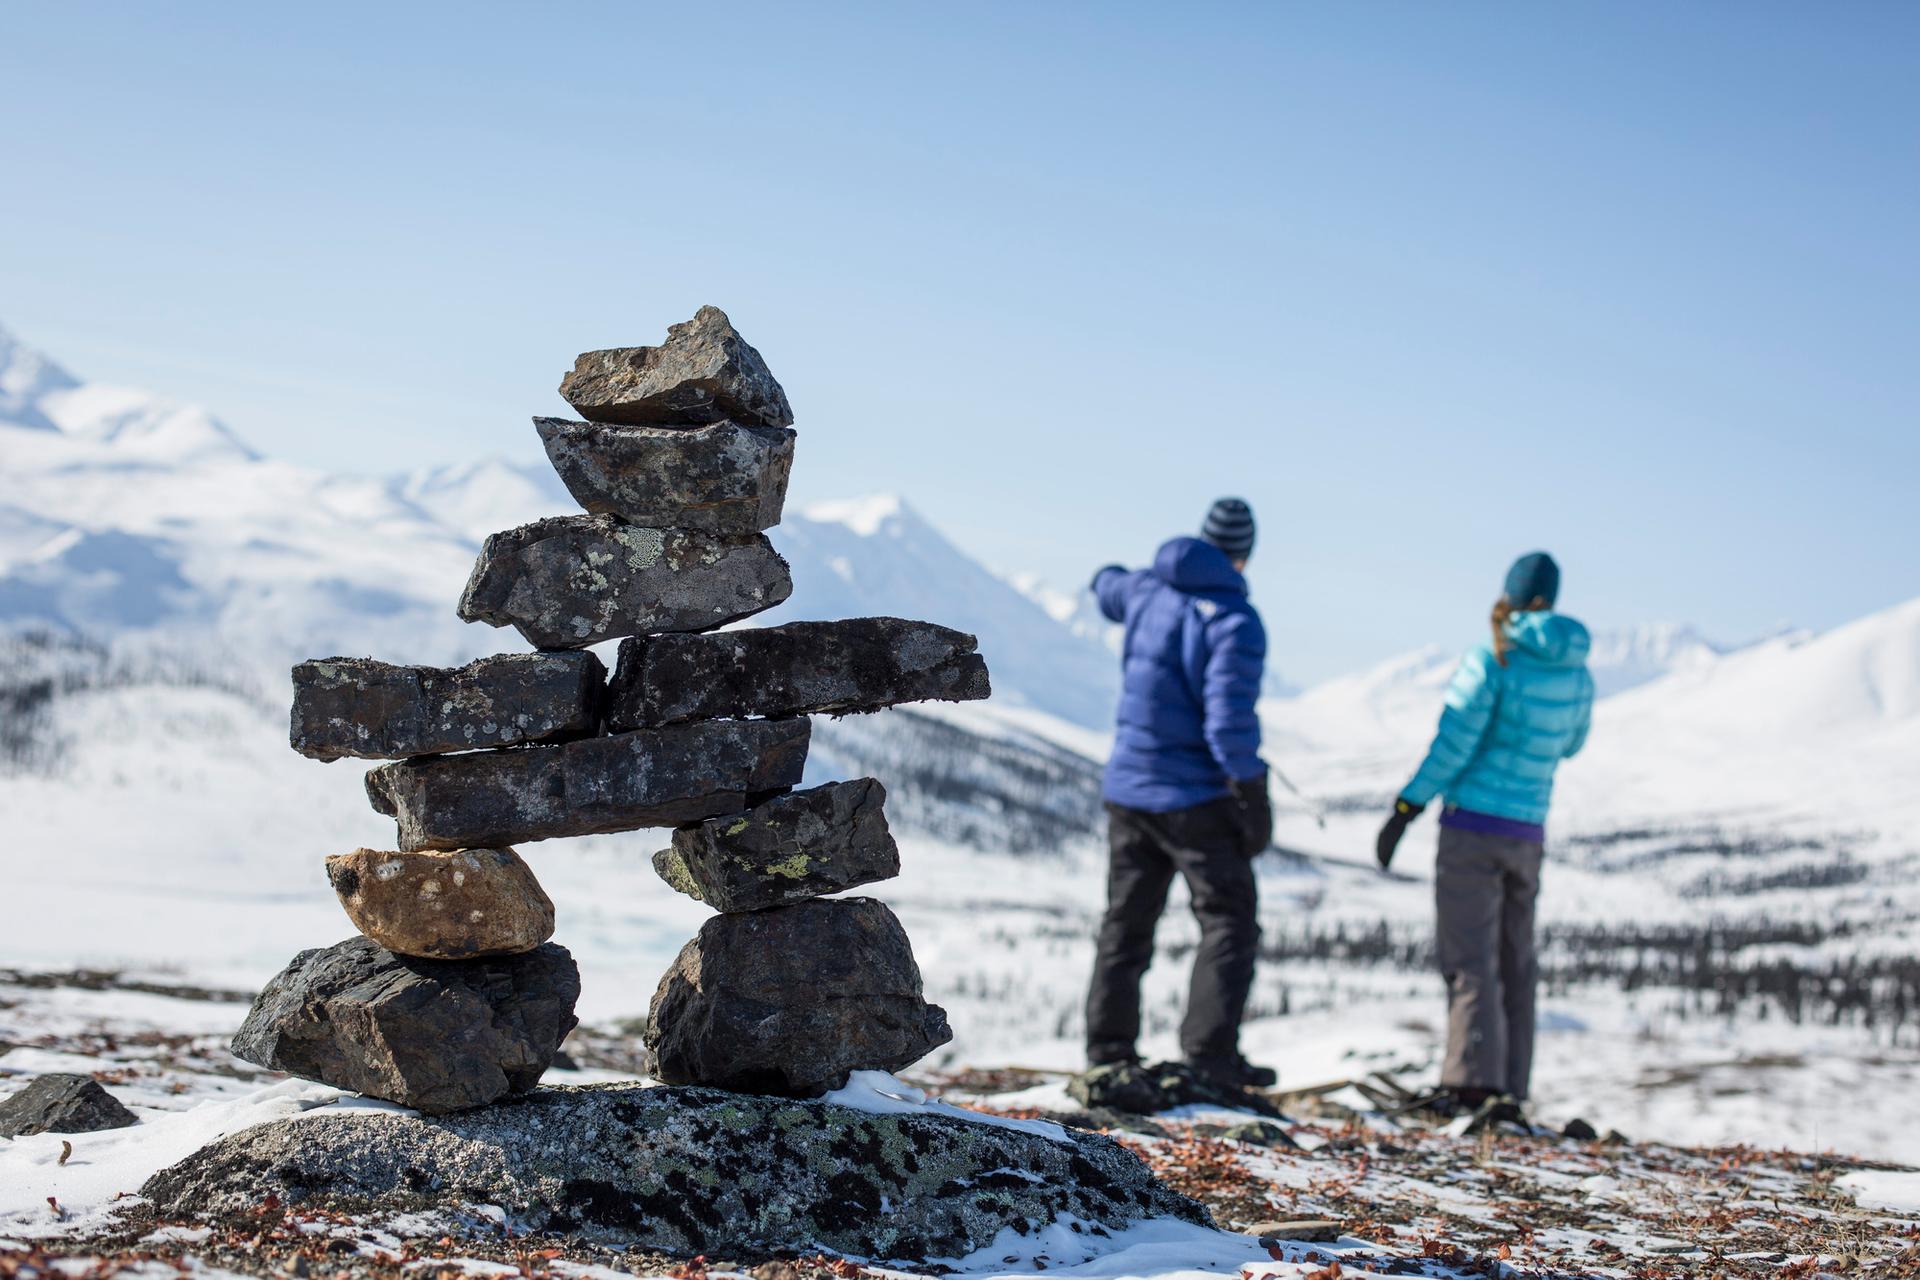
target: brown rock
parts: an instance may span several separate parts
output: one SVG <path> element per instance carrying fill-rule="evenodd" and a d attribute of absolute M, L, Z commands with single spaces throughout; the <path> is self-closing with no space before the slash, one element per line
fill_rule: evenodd
<path fill-rule="evenodd" d="M 552 936 L 555 924 L 554 907 L 525 862 L 510 848 L 406 852 L 362 850 L 327 858 L 327 875 L 352 923 L 363 934 L 395 954 L 432 959 L 456 959 L 521 953 L 533 950 Z"/>

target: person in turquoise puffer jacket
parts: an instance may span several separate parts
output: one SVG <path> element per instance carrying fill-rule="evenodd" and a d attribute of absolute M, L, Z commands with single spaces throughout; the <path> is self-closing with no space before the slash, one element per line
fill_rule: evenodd
<path fill-rule="evenodd" d="M 1387 867 L 1406 828 L 1436 796 L 1444 799 L 1436 873 L 1437 953 L 1449 996 L 1449 1035 L 1440 1084 L 1458 1105 L 1475 1108 L 1494 1096 L 1527 1097 L 1531 1069 L 1537 972 L 1533 923 L 1554 774 L 1560 761 L 1577 753 L 1587 741 L 1594 685 L 1585 665 L 1591 638 L 1582 623 L 1554 611 L 1561 573 L 1551 556 L 1535 551 L 1514 563 L 1492 614 L 1492 642 L 1468 652 L 1452 680 L 1434 742 L 1377 839 L 1380 866 Z"/>

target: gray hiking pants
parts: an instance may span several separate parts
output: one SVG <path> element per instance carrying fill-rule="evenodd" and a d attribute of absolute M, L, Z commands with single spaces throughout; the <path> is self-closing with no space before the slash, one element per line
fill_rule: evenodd
<path fill-rule="evenodd" d="M 1544 846 L 1528 839 L 1441 827 L 1435 881 L 1438 929 L 1437 956 L 1447 987 L 1449 1006 L 1448 1045 L 1441 1078 L 1442 1087 L 1483 1089 L 1527 1098 L 1535 1032 L 1535 992 L 1538 969 L 1534 941 L 1534 918 Z"/>

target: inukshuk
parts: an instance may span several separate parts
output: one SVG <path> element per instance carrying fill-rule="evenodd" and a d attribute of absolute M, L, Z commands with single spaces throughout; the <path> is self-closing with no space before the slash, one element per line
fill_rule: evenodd
<path fill-rule="evenodd" d="M 678 828 L 654 865 L 666 883 L 720 911 L 682 951 L 654 996 L 646 1041 L 660 1081 L 809 1096 L 836 1085 L 854 1068 L 900 1069 L 951 1038 L 942 1009 L 928 1004 L 903 928 L 880 902 L 827 895 L 898 874 L 880 783 L 869 778 L 799 790 L 812 715 L 857 713 L 909 701 L 986 698 L 989 678 L 972 636 L 930 624 L 881 617 L 717 632 L 790 596 L 790 570 L 763 533 L 780 519 L 796 439 L 785 393 L 721 311 L 707 306 L 660 345 L 583 354 L 559 389 L 586 421 L 535 419 L 550 461 L 585 513 L 542 520 L 488 537 L 458 608 L 463 619 L 514 627 L 538 649 L 441 669 L 336 657 L 295 667 L 291 745 L 308 757 L 388 759 L 365 778 L 372 806 L 397 820 L 397 851 L 358 850 L 328 859 L 328 875 L 360 938 L 301 954 L 263 990 L 233 1044 L 242 1059 L 437 1113 L 477 1106 L 535 1085 L 575 1022 L 578 968 L 553 936 L 554 910 L 515 844 L 648 827 Z M 613 680 L 586 645 L 621 639 Z"/>

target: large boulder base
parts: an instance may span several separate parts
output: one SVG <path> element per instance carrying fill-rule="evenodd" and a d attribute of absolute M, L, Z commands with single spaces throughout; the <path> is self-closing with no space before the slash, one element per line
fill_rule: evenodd
<path fill-rule="evenodd" d="M 390 664 L 367 658 L 333 658 L 303 662 L 292 668 L 294 690 L 290 734 L 293 749 L 306 756 L 327 761 L 348 757 L 387 759 L 583 737 L 596 732 L 606 679 L 604 665 L 590 652 L 499 654 L 454 669 Z"/>
<path fill-rule="evenodd" d="M 605 514 L 547 518 L 487 537 L 458 606 L 460 618 L 516 628 L 529 642 L 542 649 L 579 649 L 606 639 L 651 632 L 709 630 L 760 612 L 786 601 L 792 590 L 790 568 L 763 534 L 723 535 L 694 529 L 637 527 Z"/>
<path fill-rule="evenodd" d="M 554 906 L 527 865 L 511 847 L 417 852 L 377 851 L 364 848 L 326 859 L 327 876 L 356 930 L 398 955 L 451 960 L 529 952 L 552 937 L 555 926 Z"/>
<path fill-rule="evenodd" d="M 515 1232 L 551 1233 L 684 1256 L 833 1251 L 860 1258 L 906 1261 L 963 1257 L 989 1245 L 1005 1229 L 1025 1235 L 1059 1221 L 1097 1238 L 1146 1217 L 1171 1217 L 1211 1226 L 1206 1209 L 1159 1183 L 1136 1156 L 1106 1136 L 1066 1129 L 1060 1139 L 997 1125 L 915 1114 L 872 1114 L 827 1103 L 759 1098 L 710 1090 L 617 1085 L 542 1089 L 478 1111 L 434 1119 L 375 1112 L 316 1115 L 264 1125 L 225 1137 L 152 1177 L 141 1190 L 162 1217 L 190 1219 L 253 1212 L 262 1203 L 323 1206 L 390 1219 L 419 1210 L 496 1204 Z M 437 1215 L 423 1229 L 444 1230 Z"/>
<path fill-rule="evenodd" d="M 853 1069 L 899 1070 L 953 1038 L 943 1009 L 925 1002 L 907 934 L 889 909 L 868 898 L 811 901 L 759 912 L 716 916 L 684 947 L 653 996 L 645 1040 L 652 1077 L 669 1084 L 698 1084 L 744 1092 L 812 1096 L 842 1086 Z"/>
<path fill-rule="evenodd" d="M 397 956 L 366 937 L 356 937 L 327 948 L 302 951 L 259 995 L 232 1044 L 232 1053 L 246 1062 L 438 1114 L 478 1106 L 535 1086 L 576 1021 L 573 1010 L 580 991 L 578 969 L 566 948 L 550 943 L 522 955 L 460 961 L 428 960 Z"/>
<path fill-rule="evenodd" d="M 974 636 L 930 623 L 882 617 L 823 622 L 803 622 L 710 634 L 637 637 L 622 641 L 609 696 L 609 724 L 616 728 L 636 728 L 723 716 L 779 716 L 865 712 L 904 702 L 978 700 L 991 695 L 988 673 Z"/>
<path fill-rule="evenodd" d="M 806 719 L 695 724 L 588 739 L 555 746 L 421 758 L 382 765 L 365 776 L 369 798 L 376 811 L 396 818 L 400 849 L 496 848 L 551 838 L 680 825 L 746 809 L 758 795 L 791 788 L 800 782 L 811 730 Z"/>
<path fill-rule="evenodd" d="M 721 309 L 704 305 L 691 320 L 670 326 L 666 342 L 659 346 L 612 349 L 583 353 L 560 383 L 559 393 L 587 420 L 603 423 L 676 426 L 696 425 L 729 419 L 773 427 L 790 427 L 794 418 L 786 396 L 758 352 L 739 335 Z"/>
<path fill-rule="evenodd" d="M 670 847 L 654 855 L 655 870 L 670 886 L 723 912 L 735 913 L 788 905 L 897 876 L 901 864 L 884 813 L 885 790 L 877 780 L 867 778 L 798 791 L 774 799 L 741 814 L 709 820 L 676 830 Z"/>
<path fill-rule="evenodd" d="M 70 1073 L 53 1073 L 39 1076 L 0 1103 L 0 1139 L 45 1133 L 74 1134 L 128 1127 L 138 1123 L 137 1117 L 88 1075 Z"/>
<path fill-rule="evenodd" d="M 791 429 L 751 426 L 725 422 L 687 429 L 609 425 L 541 417 L 534 421 L 550 462 L 575 500 L 589 513 L 614 515 L 638 526 L 698 529 L 716 533 L 744 535 L 774 527 L 781 519 L 793 457 L 795 433 Z"/>

